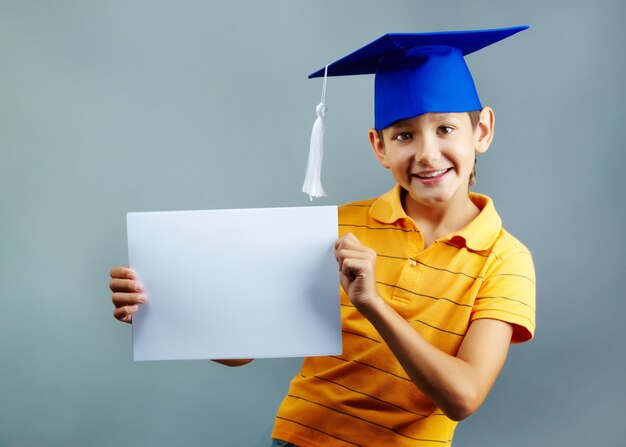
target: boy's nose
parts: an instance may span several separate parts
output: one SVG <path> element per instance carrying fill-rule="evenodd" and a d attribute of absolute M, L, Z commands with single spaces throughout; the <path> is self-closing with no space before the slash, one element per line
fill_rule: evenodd
<path fill-rule="evenodd" d="M 431 165 L 440 158 L 441 154 L 438 148 L 435 143 L 424 138 L 420 143 L 417 148 L 415 154 L 415 161 L 423 165 L 429 166 Z"/>

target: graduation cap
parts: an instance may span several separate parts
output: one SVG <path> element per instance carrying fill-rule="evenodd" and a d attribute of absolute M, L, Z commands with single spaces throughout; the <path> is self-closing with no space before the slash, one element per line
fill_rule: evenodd
<path fill-rule="evenodd" d="M 343 76 L 367 74 L 375 74 L 375 130 L 382 130 L 398 120 L 415 117 L 430 112 L 464 112 L 482 109 L 471 74 L 465 62 L 465 56 L 528 28 L 528 25 L 508 28 L 424 33 L 395 33 L 387 34 L 346 56 L 311 74 L 309 78 L 324 77 L 324 93 L 327 76 Z M 321 156 L 325 107 L 323 93 L 321 102 L 316 109 L 318 115 L 311 138 L 311 149 L 303 191 L 308 193 L 311 198 L 325 196 L 319 177 L 321 169 Z"/>

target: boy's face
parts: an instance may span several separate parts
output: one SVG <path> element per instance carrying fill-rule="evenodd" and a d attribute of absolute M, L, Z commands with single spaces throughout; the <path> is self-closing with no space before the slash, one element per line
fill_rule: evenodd
<path fill-rule="evenodd" d="M 382 165 L 390 170 L 398 184 L 408 192 L 405 205 L 406 209 L 433 208 L 441 209 L 451 206 L 464 206 L 468 203 L 469 178 L 474 166 L 476 154 L 487 150 L 493 135 L 493 110 L 486 108 L 481 111 L 479 124 L 474 128 L 467 113 L 429 113 L 413 118 L 399 121 L 382 130 L 382 141 L 374 130 L 370 130 L 370 142 L 376 156 Z"/>

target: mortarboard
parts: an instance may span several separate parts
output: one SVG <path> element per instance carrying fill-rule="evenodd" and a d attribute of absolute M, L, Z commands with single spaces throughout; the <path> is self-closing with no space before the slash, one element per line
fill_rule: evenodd
<path fill-rule="evenodd" d="M 311 74 L 308 78 L 336 76 L 375 74 L 375 129 L 380 130 L 399 120 L 415 117 L 430 112 L 464 112 L 483 109 L 471 75 L 463 57 L 528 28 L 528 25 L 508 28 L 424 33 L 395 33 L 387 34 L 342 58 Z M 305 183 L 303 190 L 313 197 L 325 196 L 320 182 L 317 187 L 312 187 L 311 170 L 318 176 L 321 168 L 311 167 L 314 141 L 319 145 L 318 151 L 322 150 L 324 103 L 323 99 L 317 109 L 318 116 L 311 139 L 311 150 Z M 316 162 L 321 164 L 321 153 L 314 157 Z"/>

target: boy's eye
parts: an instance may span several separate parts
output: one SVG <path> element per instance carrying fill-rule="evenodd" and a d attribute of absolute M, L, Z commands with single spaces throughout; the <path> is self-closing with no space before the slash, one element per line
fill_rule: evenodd
<path fill-rule="evenodd" d="M 395 140 L 402 141 L 407 141 L 411 139 L 412 139 L 412 134 L 409 132 L 399 132 L 394 138 Z"/>
<path fill-rule="evenodd" d="M 437 128 L 437 133 L 441 135 L 445 135 L 451 133 L 453 130 L 454 129 L 450 126 L 446 125 L 442 125 Z"/>

